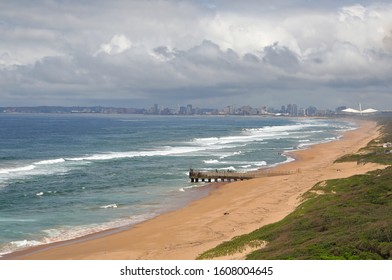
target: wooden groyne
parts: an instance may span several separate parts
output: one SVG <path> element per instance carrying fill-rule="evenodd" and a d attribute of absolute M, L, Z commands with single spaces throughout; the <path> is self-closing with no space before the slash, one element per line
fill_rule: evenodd
<path fill-rule="evenodd" d="M 230 170 L 224 171 L 198 171 L 191 168 L 189 172 L 189 177 L 191 180 L 191 182 L 221 182 L 240 181 L 263 177 L 272 176 L 290 175 L 291 174 L 300 173 L 300 170 L 298 169 L 294 171 L 275 171 L 267 169 L 262 171 L 252 172 L 234 172 Z"/>

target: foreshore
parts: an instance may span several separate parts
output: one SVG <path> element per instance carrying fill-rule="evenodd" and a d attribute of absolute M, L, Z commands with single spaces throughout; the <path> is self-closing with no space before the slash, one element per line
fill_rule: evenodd
<path fill-rule="evenodd" d="M 194 259 L 201 253 L 235 236 L 247 233 L 263 226 L 280 220 L 293 211 L 301 200 L 301 196 L 318 182 L 328 179 L 348 177 L 355 174 L 365 173 L 384 166 L 370 163 L 361 166 L 354 162 L 333 164 L 335 160 L 343 155 L 356 152 L 370 141 L 379 136 L 377 123 L 370 121 L 358 121 L 360 127 L 355 130 L 346 132 L 340 140 L 322 144 L 314 145 L 305 150 L 296 151 L 289 154 L 297 160 L 292 162 L 276 166 L 273 170 L 282 171 L 299 170 L 299 172 L 288 175 L 258 178 L 246 181 L 233 182 L 219 186 L 206 197 L 196 201 L 183 208 L 163 214 L 155 218 L 136 225 L 128 229 L 107 232 L 94 235 L 82 239 L 45 245 L 21 251 L 3 257 L 3 259 L 37 259 L 41 260 L 56 259 L 98 259 L 102 260 L 107 259 L 155 260 L 166 259 L 179 260 Z M 240 258 L 243 256 L 227 256 L 227 259 Z"/>

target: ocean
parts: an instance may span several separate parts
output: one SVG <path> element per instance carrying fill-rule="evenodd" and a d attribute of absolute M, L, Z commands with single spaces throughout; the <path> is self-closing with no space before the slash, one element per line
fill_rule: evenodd
<path fill-rule="evenodd" d="M 188 176 L 189 169 L 206 170 L 230 170 L 243 172 L 266 168 L 293 160 L 286 152 L 302 149 L 314 144 L 336 140 L 346 131 L 355 128 L 355 124 L 345 120 L 311 118 L 219 116 L 151 116 L 135 115 L 51 114 L 0 114 L 0 255 L 37 245 L 72 239 L 108 229 L 132 225 L 185 205 L 208 194 L 209 188 L 203 188 L 203 183 L 190 183 Z"/>

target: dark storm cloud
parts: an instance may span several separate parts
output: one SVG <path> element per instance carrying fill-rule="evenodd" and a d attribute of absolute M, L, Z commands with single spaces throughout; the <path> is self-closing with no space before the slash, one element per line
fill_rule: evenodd
<path fill-rule="evenodd" d="M 296 54 L 286 47 L 281 47 L 277 44 L 279 43 L 275 43 L 271 46 L 268 46 L 264 48 L 264 55 L 265 53 L 263 60 L 264 61 L 278 67 L 287 69 L 289 71 L 294 71 L 298 70 L 299 66 L 299 60 Z"/>

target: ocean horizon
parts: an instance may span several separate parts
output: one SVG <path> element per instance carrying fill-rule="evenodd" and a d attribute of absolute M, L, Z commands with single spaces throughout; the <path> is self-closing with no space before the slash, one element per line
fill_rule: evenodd
<path fill-rule="evenodd" d="M 104 230 L 133 225 L 152 218 L 162 213 L 182 207 L 195 200 L 208 194 L 208 189 L 202 187 L 204 183 L 191 183 L 188 177 L 189 169 L 206 170 L 229 170 L 239 172 L 247 172 L 270 167 L 294 160 L 289 154 L 290 151 L 307 148 L 312 145 L 337 140 L 346 131 L 357 127 L 353 122 L 342 119 L 243 116 L 170 116 L 63 114 L 0 114 L 0 255 L 34 246 L 73 239 Z"/>

